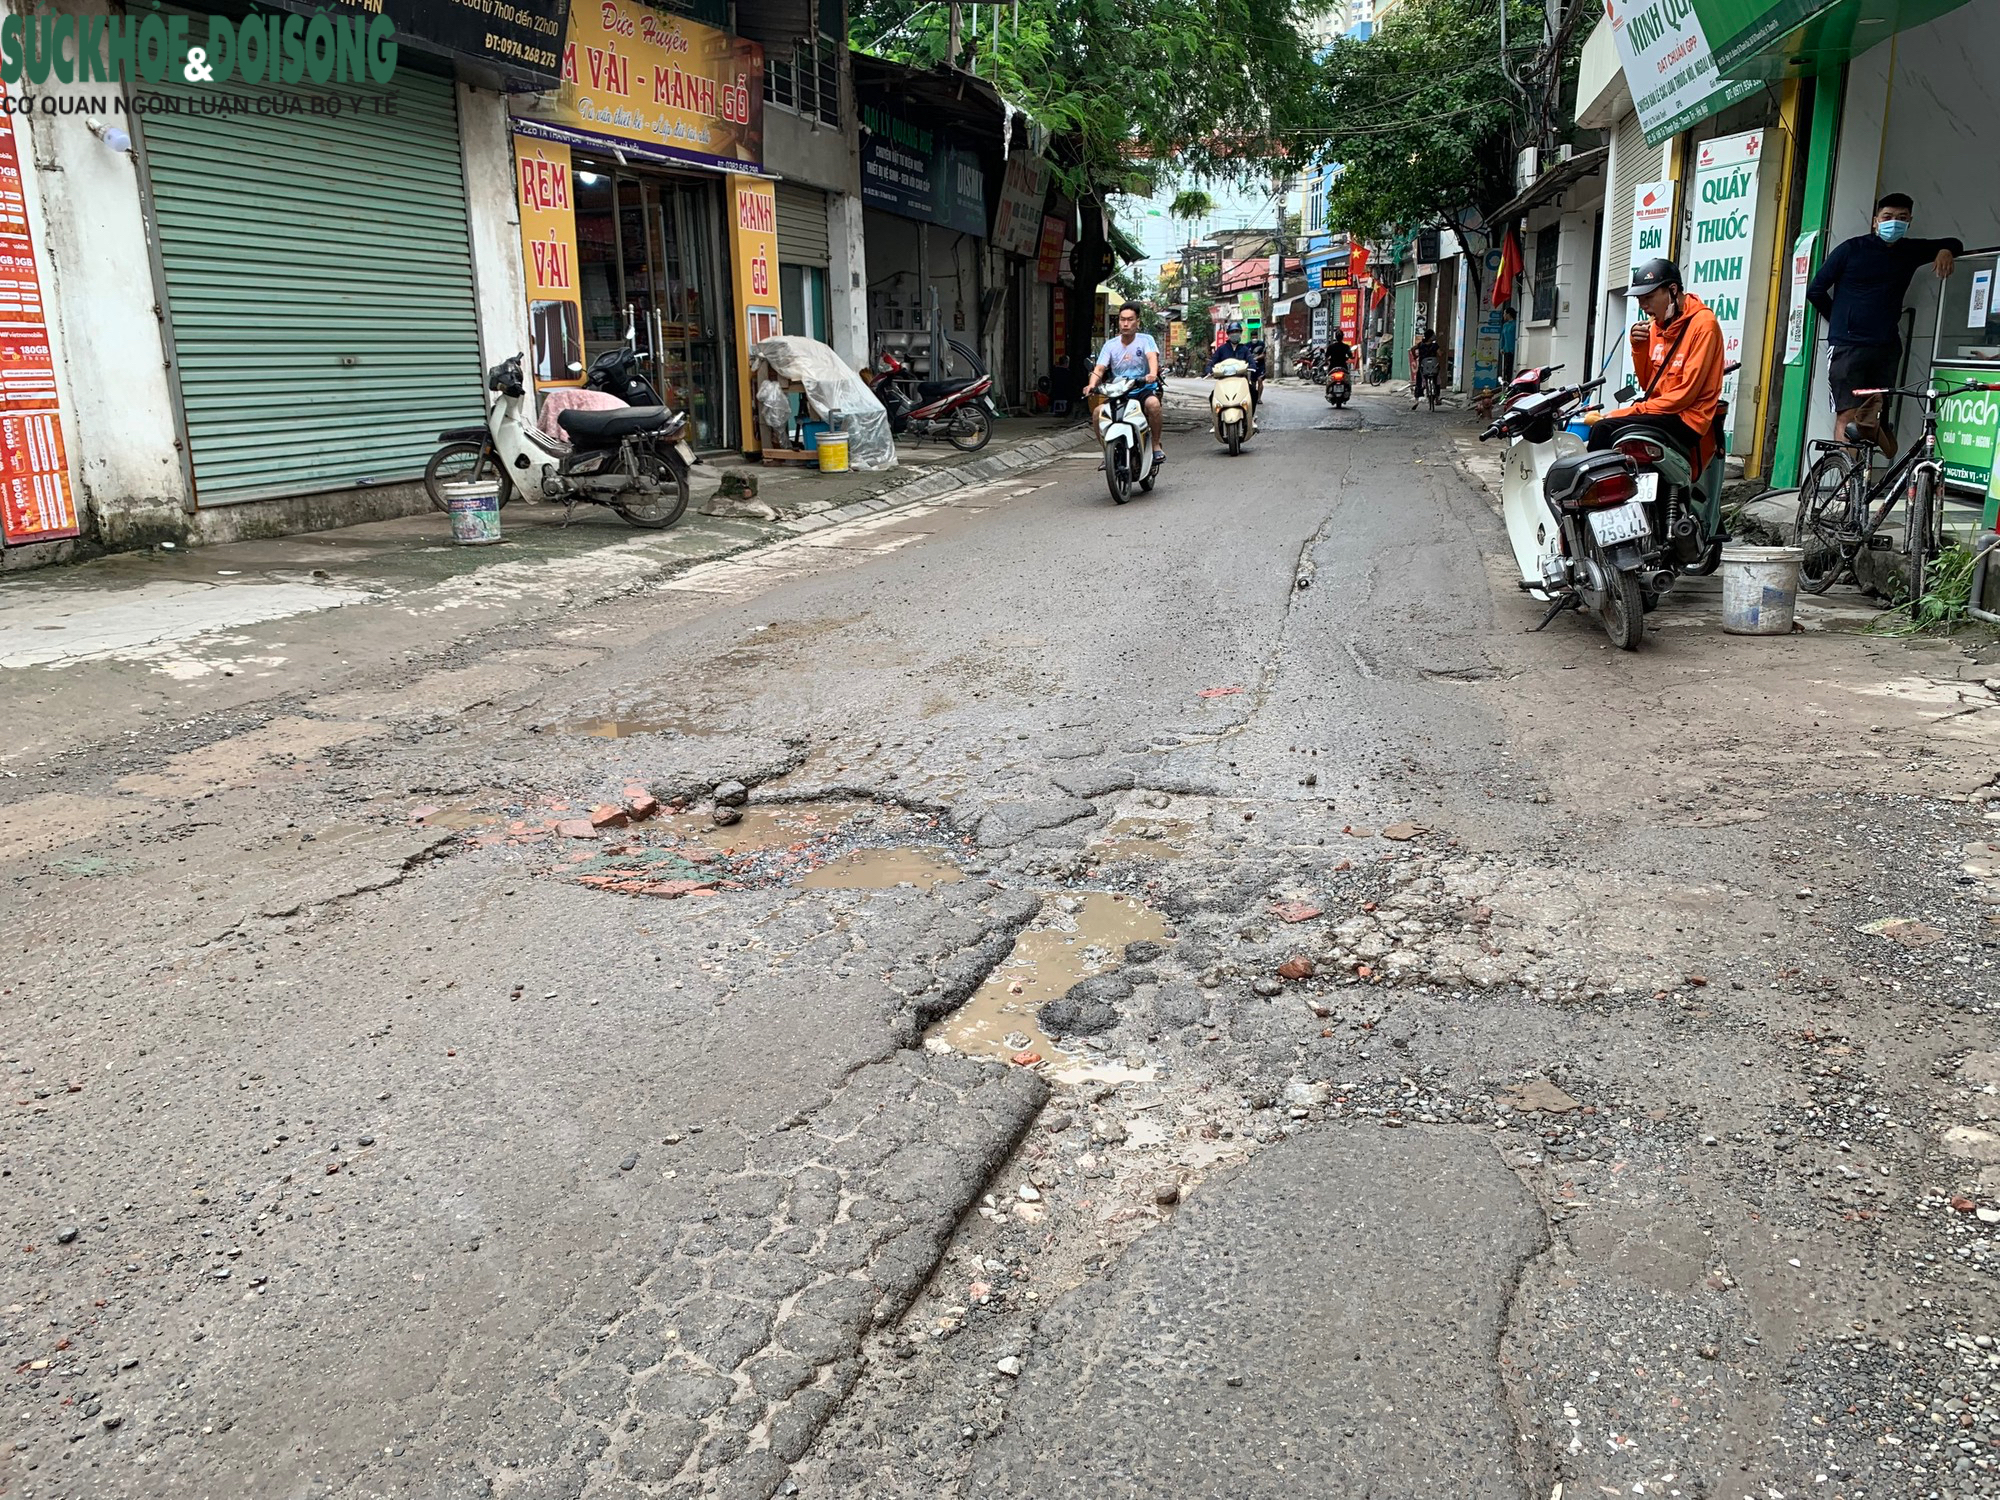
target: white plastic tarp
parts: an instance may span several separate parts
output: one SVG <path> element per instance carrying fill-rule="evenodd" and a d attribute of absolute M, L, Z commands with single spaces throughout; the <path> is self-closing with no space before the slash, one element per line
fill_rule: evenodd
<path fill-rule="evenodd" d="M 849 438 L 849 463 L 857 470 L 882 470 L 897 467 L 895 448 L 885 408 L 873 391 L 829 346 L 805 337 L 782 336 L 760 341 L 752 347 L 752 358 L 779 379 L 800 384 L 815 418 L 831 421 L 830 413 L 841 413 L 842 425 Z M 763 370 L 754 371 L 761 382 Z"/>

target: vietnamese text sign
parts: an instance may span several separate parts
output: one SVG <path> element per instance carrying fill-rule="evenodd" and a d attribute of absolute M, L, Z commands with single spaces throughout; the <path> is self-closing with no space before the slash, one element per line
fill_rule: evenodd
<path fill-rule="evenodd" d="M 52 345 L 44 318 L 40 283 L 27 210 L 27 184 L 19 157 L 5 86 L 0 84 L 0 535 L 9 546 L 78 536 L 79 528 L 70 484 Z"/>
<path fill-rule="evenodd" d="M 1053 285 L 1059 282 L 1066 228 L 1064 221 L 1052 215 L 1045 215 L 1041 222 L 1041 236 L 1037 252 L 1037 278 L 1039 282 Z"/>
<path fill-rule="evenodd" d="M 761 341 L 783 334 L 779 291 L 775 193 L 771 180 L 732 174 L 727 180 L 730 203 L 730 248 L 736 305 L 740 319 L 737 365 L 739 409 L 747 414 L 755 410 L 750 353 Z M 744 421 L 741 446 L 745 452 L 761 451 L 756 423 Z"/>
<path fill-rule="evenodd" d="M 1754 131 L 1700 143 L 1691 191 L 1689 236 L 1680 260 L 1687 291 L 1694 293 L 1715 313 L 1722 329 L 1725 364 L 1741 359 L 1749 290 L 1753 274 L 1752 256 L 1758 201 L 1757 190 L 1763 131 Z M 1723 395 L 1731 404 L 1733 422 L 1738 374 L 1724 376 Z"/>
<path fill-rule="evenodd" d="M 2000 432 L 2000 393 L 1970 391 L 1941 400 L 1938 405 L 1937 453 L 1947 484 L 1986 491 L 1993 476 L 1996 432 Z M 1968 382 L 1991 381 L 1992 369 L 1986 366 L 1956 367 L 1948 365 L 1934 365 L 1931 372 L 1932 385 L 1944 389 Z"/>
<path fill-rule="evenodd" d="M 1724 81 L 1717 73 L 1701 21 L 1690 0 L 1605 0 L 1605 7 L 1632 98 L 1648 143 L 1655 144 L 1762 87 L 1757 80 Z"/>
<path fill-rule="evenodd" d="M 943 140 L 935 131 L 914 124 L 871 105 L 863 105 L 861 112 L 866 131 L 861 148 L 862 197 L 868 206 L 979 237 L 987 233 L 984 174 L 976 154 Z"/>
<path fill-rule="evenodd" d="M 577 276 L 577 240 L 570 149 L 565 145 L 516 134 L 514 138 L 517 197 L 532 341 L 533 379 L 538 387 L 582 385 L 583 374 L 569 370 L 572 363 L 584 364 L 581 300 Z"/>
<path fill-rule="evenodd" d="M 1677 184 L 1670 179 L 1635 185 L 1633 192 L 1630 245 L 1631 271 L 1653 259 L 1667 257 Z"/>
<path fill-rule="evenodd" d="M 992 243 L 1000 251 L 1022 256 L 1035 255 L 1038 246 L 1047 181 L 1047 164 L 1042 158 L 1028 151 L 1015 151 L 1009 156 L 994 220 Z"/>
<path fill-rule="evenodd" d="M 1818 231 L 1806 231 L 1797 238 L 1791 256 L 1791 280 L 1784 364 L 1800 363 L 1806 348 L 1807 291 L 1813 271 L 1813 253 Z"/>
<path fill-rule="evenodd" d="M 537 121 L 663 160 L 680 160 L 738 171 L 760 171 L 762 150 L 763 58 L 759 45 L 681 17 L 663 15 L 634 0 L 599 0 L 572 9 L 561 59 L 561 87 L 550 104 L 520 112 L 515 131 L 532 134 Z"/>
<path fill-rule="evenodd" d="M 317 12 L 337 13 L 345 6 L 363 16 L 386 13 L 393 21 L 396 41 L 430 52 L 488 63 L 508 73 L 554 84 L 558 78 L 570 0 L 399 0 L 390 0 L 386 7 L 377 0 L 274 0 L 279 7 L 310 19 Z"/>

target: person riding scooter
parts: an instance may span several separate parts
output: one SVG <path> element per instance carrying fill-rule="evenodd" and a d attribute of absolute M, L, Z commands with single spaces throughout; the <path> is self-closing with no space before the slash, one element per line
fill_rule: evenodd
<path fill-rule="evenodd" d="M 1253 411 L 1260 404 L 1263 380 L 1259 346 L 1245 340 L 1242 323 L 1232 322 L 1227 327 L 1225 340 L 1214 347 L 1205 373 L 1212 376 L 1217 365 L 1226 360 L 1241 360 L 1250 366 L 1250 379 Z"/>
<path fill-rule="evenodd" d="M 1633 326 L 1630 336 L 1632 360 L 1642 399 L 1608 412 L 1595 408 L 1583 418 L 1592 425 L 1588 449 L 1608 452 L 1624 434 L 1638 431 L 1672 445 L 1687 457 L 1692 472 L 1700 474 L 1714 454 L 1717 435 L 1713 429 L 1724 376 L 1724 339 L 1715 313 L 1683 288 L 1680 271 L 1673 261 L 1657 258 L 1640 267 L 1629 284 L 1628 294 L 1636 297 L 1647 318 Z"/>

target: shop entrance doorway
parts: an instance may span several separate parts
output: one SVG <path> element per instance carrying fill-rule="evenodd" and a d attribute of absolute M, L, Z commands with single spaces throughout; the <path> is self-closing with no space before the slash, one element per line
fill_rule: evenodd
<path fill-rule="evenodd" d="M 629 337 L 645 370 L 670 407 L 687 412 L 691 442 L 705 451 L 735 447 L 739 436 L 729 284 L 722 242 L 721 197 L 716 180 L 639 171 L 578 156 L 574 166 L 580 288 L 587 348 L 593 355 Z"/>

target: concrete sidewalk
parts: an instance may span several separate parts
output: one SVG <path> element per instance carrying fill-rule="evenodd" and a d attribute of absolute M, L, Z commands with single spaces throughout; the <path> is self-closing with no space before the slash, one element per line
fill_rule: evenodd
<path fill-rule="evenodd" d="M 491 589 L 484 599 L 535 592 L 574 605 L 624 591 L 688 566 L 800 535 L 856 516 L 932 498 L 1041 464 L 1089 439 L 1082 423 L 1040 418 L 1002 422 L 987 447 L 973 455 L 940 445 L 900 445 L 897 470 L 839 474 L 750 464 L 702 465 L 688 514 L 672 528 L 656 532 L 633 528 L 602 507 L 511 503 L 502 513 L 503 541 L 479 548 L 453 545 L 448 517 L 432 512 L 326 531 L 191 549 L 169 547 L 106 555 L 69 567 L 39 571 L 0 582 L 0 670 L 112 658 L 167 660 L 184 643 L 209 634 L 373 600 L 471 588 Z M 715 492 L 723 473 L 754 475 L 760 494 L 751 501 L 722 500 Z"/>

